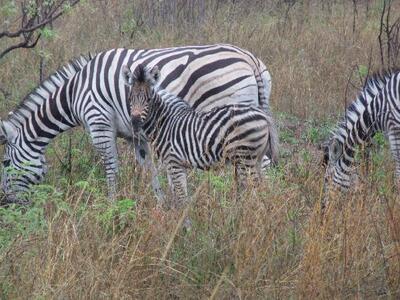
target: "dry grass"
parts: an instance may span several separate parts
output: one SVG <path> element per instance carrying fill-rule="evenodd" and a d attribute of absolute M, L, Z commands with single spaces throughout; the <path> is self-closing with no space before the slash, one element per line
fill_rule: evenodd
<path fill-rule="evenodd" d="M 206 298 L 214 295 L 215 299 L 250 298 L 346 298 L 350 297 L 373 298 L 381 296 L 395 298 L 399 297 L 400 277 L 400 206 L 393 189 L 383 190 L 370 185 L 363 185 L 355 193 L 342 198 L 335 196 L 324 220 L 320 218 L 318 201 L 321 193 L 321 170 L 315 162 L 305 162 L 296 157 L 294 162 L 287 163 L 279 173 L 270 174 L 270 180 L 258 188 L 246 190 L 242 201 L 237 202 L 230 178 L 222 177 L 226 184 L 219 187 L 213 173 L 209 178 L 191 178 L 192 190 L 200 182 L 198 196 L 189 213 L 193 221 L 193 229 L 186 233 L 178 228 L 182 212 L 169 211 L 163 212 L 156 209 L 154 198 L 148 188 L 146 178 L 135 187 L 141 199 L 134 211 L 135 218 L 126 220 L 123 214 L 118 214 L 104 222 L 104 206 L 109 205 L 91 190 L 72 187 L 62 203 L 68 208 L 60 209 L 60 204 L 50 200 L 45 206 L 46 227 L 44 231 L 24 237 L 17 237 L 0 259 L 0 270 L 4 277 L 3 288 L 9 298 L 28 298 L 32 296 L 47 298 L 162 298 Z M 383 186 L 391 187 L 392 176 L 387 175 L 378 181 Z M 122 196 L 132 197 L 133 191 L 125 190 Z M 390 167 L 386 164 L 382 168 Z"/>
<path fill-rule="evenodd" d="M 121 1 L 95 2 L 87 1 L 57 24 L 55 28 L 62 28 L 54 40 L 44 41 L 41 47 L 48 52 L 47 69 L 51 71 L 72 57 L 85 52 L 120 46 L 141 48 L 219 42 L 233 43 L 248 49 L 260 56 L 267 65 L 273 77 L 273 91 L 271 102 L 274 111 L 284 113 L 280 118 L 283 157 L 280 166 L 270 172 L 266 181 L 259 187 L 246 189 L 241 201 L 236 201 L 235 188 L 230 175 L 217 172 L 193 174 L 189 179 L 191 189 L 196 198 L 189 211 L 194 228 L 186 233 L 178 227 L 182 212 L 157 210 L 147 175 L 137 168 L 126 145 L 121 143 L 122 164 L 120 197 L 127 206 L 108 203 L 104 195 L 104 178 L 97 157 L 80 131 L 74 133 L 73 171 L 70 179 L 62 170 L 58 157 L 63 158 L 67 147 L 66 138 L 57 139 L 47 153 L 52 166 L 47 183 L 62 193 L 43 186 L 37 193 L 38 204 L 33 207 L 34 213 L 15 217 L 15 222 L 0 219 L 0 225 L 15 226 L 1 230 L 0 257 L 0 294 L 2 298 L 17 299 L 36 298 L 79 299 L 127 298 L 166 299 L 212 299 L 347 298 L 400 298 L 400 201 L 393 184 L 393 165 L 386 150 L 374 153 L 368 177 L 358 189 L 346 195 L 331 195 L 331 205 L 322 221 L 319 212 L 323 173 L 316 144 L 326 133 L 320 121 L 334 118 L 343 111 L 344 99 L 350 100 L 355 88 L 345 95 L 348 78 L 359 85 L 353 66 L 368 65 L 370 54 L 374 70 L 379 68 L 377 33 L 379 26 L 379 1 L 370 1 L 369 17 L 365 17 L 364 6 L 360 5 L 353 34 L 351 4 L 334 4 L 330 11 L 315 1 L 303 1 L 303 5 L 296 4 L 285 19 L 285 9 L 271 4 L 260 11 L 246 7 L 226 5 L 214 12 L 207 12 L 208 20 L 194 31 L 176 26 L 138 29 L 132 36 L 120 33 L 121 26 L 130 16 L 130 5 Z M 4 116 L 38 80 L 38 55 L 31 51 L 17 51 L 0 62 L 0 80 L 2 87 L 7 87 L 15 100 L 0 103 L 0 109 Z M 137 204 L 133 207 L 123 199 L 134 199 Z M 398 15 L 400 10 L 397 6 L 394 15 Z"/>

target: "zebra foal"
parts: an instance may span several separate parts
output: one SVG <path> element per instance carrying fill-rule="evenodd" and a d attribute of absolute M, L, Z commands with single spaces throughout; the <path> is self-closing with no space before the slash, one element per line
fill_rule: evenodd
<path fill-rule="evenodd" d="M 186 171 L 189 168 L 207 169 L 220 162 L 228 161 L 234 164 L 239 179 L 242 183 L 248 171 L 261 178 L 260 173 L 263 157 L 267 154 L 273 162 L 277 162 L 277 133 L 272 118 L 260 109 L 246 105 L 230 105 L 215 108 L 208 112 L 198 112 L 188 105 L 188 102 L 158 87 L 159 71 L 157 65 L 148 70 L 140 64 L 133 74 L 127 66 L 122 67 L 123 77 L 130 88 L 128 95 L 128 103 L 130 104 L 131 120 L 134 133 L 141 132 L 151 143 L 155 153 L 166 166 L 170 186 L 175 197 L 175 208 L 181 208 L 188 200 Z"/>
<path fill-rule="evenodd" d="M 325 153 L 324 158 L 326 166 L 325 181 L 324 186 L 325 190 L 329 187 L 328 183 L 332 183 L 334 187 L 344 191 L 348 190 L 355 183 L 353 178 L 356 178 L 352 172 L 352 168 L 357 146 L 362 145 L 368 145 L 374 135 L 378 132 L 383 132 L 388 139 L 392 155 L 395 161 L 396 167 L 395 173 L 397 178 L 397 187 L 400 188 L 400 71 L 394 71 L 383 74 L 377 74 L 370 77 L 358 97 L 348 108 L 344 118 L 338 125 L 325 148 Z M 323 199 L 322 208 L 326 205 L 326 199 Z"/>

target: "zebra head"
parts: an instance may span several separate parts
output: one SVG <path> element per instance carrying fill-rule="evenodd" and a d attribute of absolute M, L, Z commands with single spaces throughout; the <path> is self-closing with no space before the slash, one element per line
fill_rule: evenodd
<path fill-rule="evenodd" d="M 336 137 L 334 137 L 326 143 L 324 143 L 323 147 L 324 155 L 323 159 L 323 163 L 326 168 L 324 180 L 324 190 L 327 190 L 328 186 L 332 181 L 334 187 L 338 188 L 343 191 L 348 190 L 352 181 L 350 173 L 350 165 L 352 161 L 351 157 L 345 152 L 351 149 L 346 149 L 343 142 Z"/>
<path fill-rule="evenodd" d="M 27 199 L 27 191 L 32 184 L 37 184 L 42 181 L 47 170 L 46 165 L 45 158 L 42 151 L 38 151 L 24 141 L 21 135 L 21 130 L 18 130 L 11 122 L 6 120 L 4 121 L 0 120 L 0 143 L 5 145 L 2 167 L 1 187 L 5 195 L 5 203 L 14 203 L 25 204 L 29 203 L 29 199 Z"/>
<path fill-rule="evenodd" d="M 151 104 L 151 100 L 154 95 L 154 87 L 157 83 L 160 76 L 159 68 L 156 66 L 149 70 L 142 65 L 138 65 L 138 66 L 133 74 L 129 68 L 125 65 L 122 69 L 123 76 L 126 86 L 127 84 L 130 88 L 128 96 L 128 103 L 130 103 L 130 108 L 131 120 L 134 132 L 138 132 L 139 128 L 144 124 L 142 123 L 146 120 Z"/>

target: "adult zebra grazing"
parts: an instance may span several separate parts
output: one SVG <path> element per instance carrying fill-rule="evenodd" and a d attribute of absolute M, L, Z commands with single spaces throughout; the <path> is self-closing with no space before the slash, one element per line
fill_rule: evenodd
<path fill-rule="evenodd" d="M 129 111 L 126 99 L 127 89 L 122 78 L 121 69 L 122 65 L 127 65 L 134 69 L 139 63 L 151 66 L 158 64 L 161 72 L 160 85 L 170 91 L 180 96 L 191 100 L 190 105 L 199 110 L 208 111 L 215 107 L 238 103 L 250 104 L 268 110 L 268 100 L 270 92 L 270 76 L 263 63 L 247 51 L 231 45 L 212 45 L 140 50 L 130 49 L 114 49 L 100 53 L 92 58 L 80 57 L 52 75 L 25 98 L 21 104 L 4 120 L 0 121 L 0 142 L 5 145 L 1 183 L 7 202 L 25 203 L 28 199 L 23 199 L 22 194 L 29 190 L 29 186 L 42 181 L 46 170 L 44 153 L 47 146 L 52 139 L 62 132 L 78 125 L 83 125 L 91 137 L 94 145 L 100 154 L 104 162 L 110 198 L 114 198 L 116 191 L 116 178 L 118 167 L 116 136 L 132 140 Z M 141 164 L 148 158 L 146 144 L 142 144 L 143 148 L 138 151 Z M 154 189 L 158 189 L 158 178 L 154 176 L 153 185 Z M 147 164 L 154 169 L 153 164 Z"/>
<path fill-rule="evenodd" d="M 139 65 L 133 74 L 126 65 L 122 70 L 127 85 L 131 87 L 128 99 L 130 105 L 133 130 L 137 134 L 142 131 L 147 139 L 151 142 L 157 155 L 166 166 L 169 181 L 175 197 L 175 207 L 180 208 L 187 200 L 187 189 L 186 168 L 208 169 L 220 162 L 229 161 L 235 165 L 239 179 L 242 183 L 246 177 L 246 171 L 251 171 L 250 175 L 257 175 L 261 179 L 261 166 L 263 157 L 268 153 L 274 163 L 277 159 L 278 137 L 272 118 L 259 108 L 238 104 L 215 108 L 208 112 L 198 112 L 184 100 L 164 90 L 157 87 L 159 76 L 158 66 L 154 66 L 151 70 L 145 69 L 143 65 Z"/>
<path fill-rule="evenodd" d="M 342 190 L 348 190 L 352 183 L 352 177 L 351 166 L 354 161 L 355 152 L 358 145 L 368 143 L 375 133 L 379 131 L 383 132 L 388 138 L 392 154 L 396 163 L 396 174 L 400 183 L 400 91 L 399 87 L 400 81 L 400 71 L 386 73 L 382 75 L 378 74 L 370 77 L 365 86 L 357 98 L 349 107 L 343 120 L 339 123 L 338 127 L 329 141 L 329 145 L 325 149 L 325 162 L 327 167 L 325 178 L 325 188 L 328 181 L 332 181 L 335 186 Z"/>

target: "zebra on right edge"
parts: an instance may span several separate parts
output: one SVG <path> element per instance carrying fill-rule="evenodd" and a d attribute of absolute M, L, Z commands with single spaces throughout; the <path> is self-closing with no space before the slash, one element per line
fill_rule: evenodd
<path fill-rule="evenodd" d="M 262 158 L 267 154 L 276 164 L 278 155 L 278 135 L 272 118 L 265 112 L 259 108 L 238 104 L 215 108 L 209 112 L 198 112 L 184 100 L 157 86 L 160 75 L 157 65 L 150 69 L 140 64 L 133 74 L 126 65 L 122 70 L 124 80 L 129 87 L 128 100 L 130 104 L 132 125 L 134 133 L 142 132 L 152 145 L 158 157 L 166 166 L 168 177 L 174 197 L 175 208 L 181 208 L 188 200 L 186 172 L 187 168 L 207 169 L 221 162 L 231 162 L 235 167 L 239 182 L 243 185 L 248 175 L 262 179 L 261 172 Z"/>
<path fill-rule="evenodd" d="M 383 132 L 388 139 L 392 155 L 396 164 L 397 187 L 400 189 L 400 71 L 392 71 L 382 75 L 378 74 L 371 76 L 355 101 L 349 106 L 343 119 L 338 125 L 324 150 L 325 151 L 324 158 L 326 166 L 326 170 L 324 188 L 329 188 L 328 183 L 332 182 L 334 186 L 341 190 L 345 191 L 349 189 L 354 182 L 352 171 L 352 164 L 353 164 L 357 146 L 368 143 L 373 136 L 378 132 Z M 323 199 L 322 208 L 326 206 L 326 199 Z"/>

